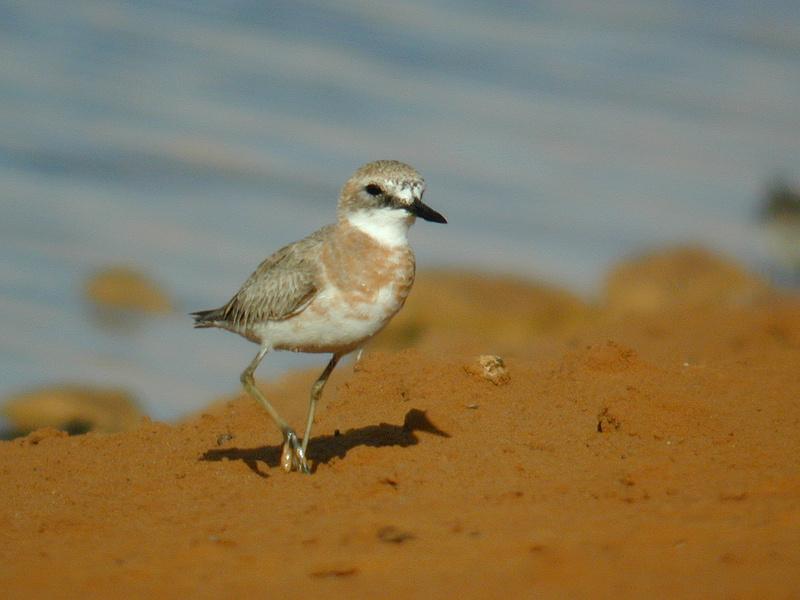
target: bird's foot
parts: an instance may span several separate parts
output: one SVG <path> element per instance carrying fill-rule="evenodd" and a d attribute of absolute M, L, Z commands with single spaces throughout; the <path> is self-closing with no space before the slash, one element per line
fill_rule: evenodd
<path fill-rule="evenodd" d="M 281 462 L 282 468 L 287 472 L 294 470 L 307 474 L 311 474 L 307 463 L 302 445 L 295 432 L 291 430 L 285 431 L 285 441 L 283 446 Z"/>

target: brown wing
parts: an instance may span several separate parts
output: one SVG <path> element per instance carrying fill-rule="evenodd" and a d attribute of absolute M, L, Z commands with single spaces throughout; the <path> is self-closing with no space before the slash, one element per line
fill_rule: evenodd
<path fill-rule="evenodd" d="M 317 293 L 319 273 L 319 260 L 321 243 L 328 226 L 301 240 L 282 248 L 263 261 L 242 286 L 235 296 L 221 309 L 223 321 L 237 329 L 248 330 L 252 324 L 269 320 L 282 320 L 297 314 L 305 308 Z"/>

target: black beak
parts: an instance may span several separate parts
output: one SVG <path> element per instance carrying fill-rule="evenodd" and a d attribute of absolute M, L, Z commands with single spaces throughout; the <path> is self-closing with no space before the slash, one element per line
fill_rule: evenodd
<path fill-rule="evenodd" d="M 427 221 L 445 224 L 448 222 L 445 217 L 418 199 L 415 199 L 413 203 L 408 208 L 409 212 Z"/>

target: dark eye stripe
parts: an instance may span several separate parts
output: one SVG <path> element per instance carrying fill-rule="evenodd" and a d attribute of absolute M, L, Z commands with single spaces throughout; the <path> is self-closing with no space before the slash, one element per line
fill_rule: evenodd
<path fill-rule="evenodd" d="M 369 194 L 373 196 L 377 196 L 382 195 L 383 191 L 381 187 L 375 184 L 370 184 L 365 187 L 365 191 Z"/>

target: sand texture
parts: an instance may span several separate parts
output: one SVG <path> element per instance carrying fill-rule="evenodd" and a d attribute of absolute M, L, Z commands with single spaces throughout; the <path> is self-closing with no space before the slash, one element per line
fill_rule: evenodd
<path fill-rule="evenodd" d="M 314 475 L 286 474 L 278 468 L 280 437 L 261 408 L 239 396 L 177 426 L 146 421 L 133 432 L 68 436 L 50 428 L 0 445 L 0 589 L 6 597 L 142 598 L 419 597 L 452 598 L 596 597 L 800 598 L 800 300 L 774 293 L 747 302 L 673 306 L 584 320 L 556 333 L 542 333 L 503 358 L 507 375 L 485 380 L 476 353 L 423 349 L 368 351 L 357 367 L 345 363 L 333 376 L 319 411 L 309 451 Z M 298 373 L 262 386 L 293 424 L 301 427 L 312 373 Z M 479 354 L 500 353 L 489 343 Z"/>

